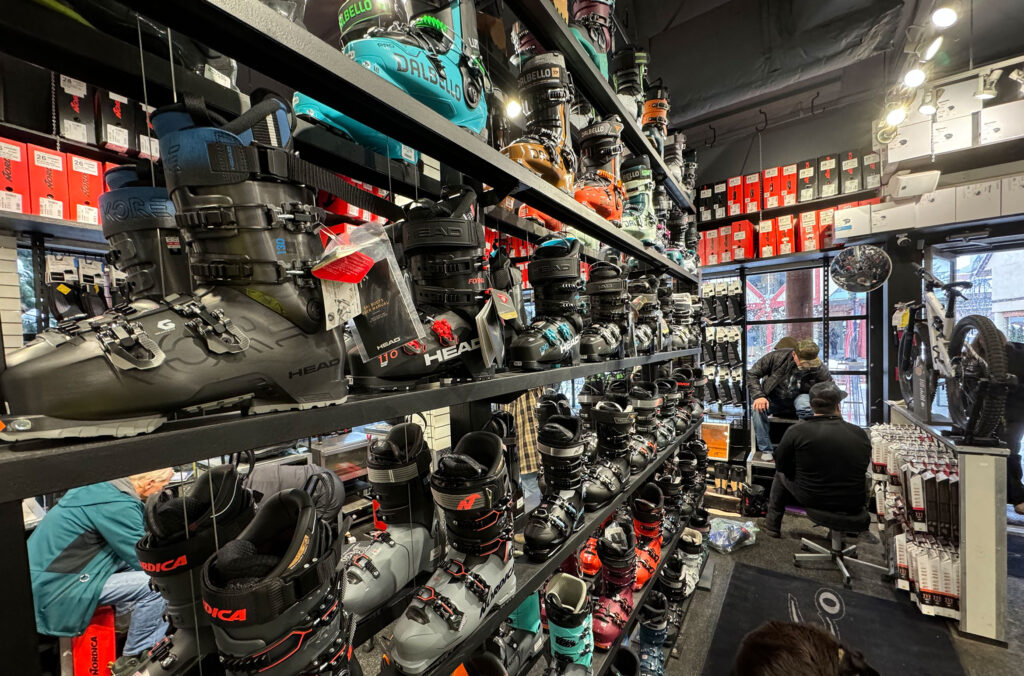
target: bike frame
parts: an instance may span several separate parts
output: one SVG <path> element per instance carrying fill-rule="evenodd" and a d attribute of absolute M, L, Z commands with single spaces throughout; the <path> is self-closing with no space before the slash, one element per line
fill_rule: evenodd
<path fill-rule="evenodd" d="M 944 306 L 934 291 L 926 291 L 924 298 L 924 304 L 932 354 L 932 360 L 933 368 L 944 377 L 951 379 L 954 375 L 948 350 L 949 342 L 952 336 L 955 314 L 955 294 L 949 297 L 948 306 Z"/>

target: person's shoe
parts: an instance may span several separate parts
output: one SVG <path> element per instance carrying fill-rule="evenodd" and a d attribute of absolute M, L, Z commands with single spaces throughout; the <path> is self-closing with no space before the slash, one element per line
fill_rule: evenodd
<path fill-rule="evenodd" d="M 1014 506 L 1014 510 L 1017 514 L 1024 515 L 1024 503 L 1021 503 Z"/>
<path fill-rule="evenodd" d="M 774 462 L 774 456 L 772 451 L 761 451 L 761 461 L 766 462 Z"/>
<path fill-rule="evenodd" d="M 123 655 L 107 665 L 112 676 L 132 676 L 140 666 L 142 654 L 137 655 Z"/>
<path fill-rule="evenodd" d="M 756 524 L 759 530 L 771 537 L 777 539 L 781 538 L 781 534 L 780 530 L 777 530 L 768 525 L 766 519 L 761 518 L 757 520 Z"/>

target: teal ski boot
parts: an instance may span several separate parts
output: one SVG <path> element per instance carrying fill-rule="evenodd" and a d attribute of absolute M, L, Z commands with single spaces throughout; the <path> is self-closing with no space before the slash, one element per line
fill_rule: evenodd
<path fill-rule="evenodd" d="M 573 4 L 570 28 L 587 54 L 604 77 L 608 79 L 608 53 L 613 50 L 613 30 L 614 0 L 579 0 Z"/>
<path fill-rule="evenodd" d="M 566 573 L 557 573 L 549 581 L 545 589 L 545 601 L 552 656 L 552 664 L 546 673 L 551 676 L 572 673 L 589 673 L 594 651 L 594 638 L 592 628 L 591 603 L 586 583 L 582 579 Z"/>

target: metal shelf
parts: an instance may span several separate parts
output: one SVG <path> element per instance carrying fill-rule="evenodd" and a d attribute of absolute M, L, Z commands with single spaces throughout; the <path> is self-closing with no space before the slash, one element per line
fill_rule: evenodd
<path fill-rule="evenodd" d="M 536 244 L 546 237 L 560 234 L 528 220 L 522 218 L 499 205 L 483 209 L 484 219 L 484 224 L 510 236 L 517 237 L 531 243 Z M 598 252 L 591 248 L 584 246 L 582 256 L 589 262 L 600 260 Z"/>
<path fill-rule="evenodd" d="M 542 563 L 529 562 L 525 558 L 516 561 L 515 568 L 517 589 L 514 596 L 500 608 L 493 610 L 481 625 L 453 649 L 449 655 L 430 668 L 429 672 L 435 674 L 450 674 L 475 651 L 476 647 L 495 631 L 508 614 L 517 607 L 531 594 L 537 591 L 558 568 L 568 556 L 582 546 L 595 530 L 625 502 L 664 462 L 685 441 L 698 429 L 699 423 L 694 425 L 658 455 L 654 462 L 638 474 L 632 477 L 629 484 L 621 491 L 609 505 L 594 513 L 586 515 L 584 526 L 572 535 L 560 549 L 552 554 Z M 648 583 L 647 590 L 656 585 L 657 571 Z M 668 558 L 663 557 L 662 565 Z"/>
<path fill-rule="evenodd" d="M 36 233 L 73 241 L 93 243 L 107 245 L 101 229 L 92 229 L 83 224 L 72 221 L 51 218 L 29 214 L 0 211 L 0 229 L 9 230 L 19 233 Z"/>
<path fill-rule="evenodd" d="M 920 417 L 907 409 L 905 403 L 888 400 L 884 402 L 885 406 L 929 434 L 939 442 L 958 454 L 965 454 L 999 456 L 1009 456 L 1009 449 L 1005 447 L 993 446 L 974 446 L 959 444 L 947 435 L 949 429 L 941 429 L 941 427 L 951 428 L 951 423 L 938 422 L 932 423 L 926 422 Z"/>
<path fill-rule="evenodd" d="M 671 177 L 661 155 L 656 151 L 635 121 L 635 114 L 628 112 L 609 84 L 584 51 L 564 20 L 549 0 L 509 0 L 507 3 L 514 13 L 542 44 L 563 54 L 568 68 L 572 75 L 574 85 L 591 103 L 601 115 L 617 114 L 624 124 L 622 138 L 626 146 L 636 153 L 648 156 L 656 175 L 658 175 L 670 197 L 681 207 L 691 213 L 695 213 L 692 195 L 681 186 Z"/>
<path fill-rule="evenodd" d="M 345 404 L 316 409 L 245 416 L 229 413 L 166 423 L 161 429 L 151 434 L 125 438 L 77 441 L 63 444 L 46 441 L 26 441 L 0 446 L 0 502 L 18 499 L 230 453 L 328 433 L 362 424 L 406 415 L 411 413 L 475 401 L 484 401 L 503 395 L 605 372 L 611 372 L 698 354 L 699 350 L 691 349 L 535 372 L 501 374 L 492 379 L 384 395 L 351 395 Z"/>
<path fill-rule="evenodd" d="M 480 197 L 493 204 L 510 194 L 551 216 L 678 278 L 695 282 L 697 278 L 661 254 L 644 247 L 641 242 L 594 213 L 536 175 L 508 159 L 477 136 L 455 125 L 418 101 L 264 5 L 246 0 L 174 0 L 146 5 L 145 11 L 169 26 L 253 67 L 258 71 L 289 86 L 315 96 L 321 102 L 348 114 L 358 121 L 387 131 L 393 137 L 494 188 Z"/>
<path fill-rule="evenodd" d="M 871 189 L 798 203 L 791 205 L 759 210 L 755 212 L 701 222 L 698 223 L 698 231 L 702 232 L 739 221 L 747 220 L 758 222 L 766 218 L 770 218 L 827 208 L 850 202 L 857 202 L 874 198 L 879 196 L 879 190 Z"/>

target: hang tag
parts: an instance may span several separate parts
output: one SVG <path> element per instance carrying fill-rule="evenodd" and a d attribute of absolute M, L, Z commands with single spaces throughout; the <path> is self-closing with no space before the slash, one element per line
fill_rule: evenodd
<path fill-rule="evenodd" d="M 336 247 L 326 251 L 319 262 L 312 269 L 313 275 L 319 279 L 352 284 L 357 284 L 363 280 L 374 264 L 373 258 L 350 247 Z"/>
<path fill-rule="evenodd" d="M 518 319 L 518 313 L 510 295 L 502 291 L 491 288 L 488 293 L 496 311 L 498 317 L 505 321 L 512 321 Z"/>
<path fill-rule="evenodd" d="M 338 282 L 330 279 L 324 279 L 321 283 L 325 314 L 325 327 L 328 331 L 341 326 L 357 314 L 360 310 L 358 289 L 355 284 Z"/>
<path fill-rule="evenodd" d="M 631 299 L 630 303 L 634 311 L 638 311 L 646 304 L 647 300 L 642 294 Z"/>

